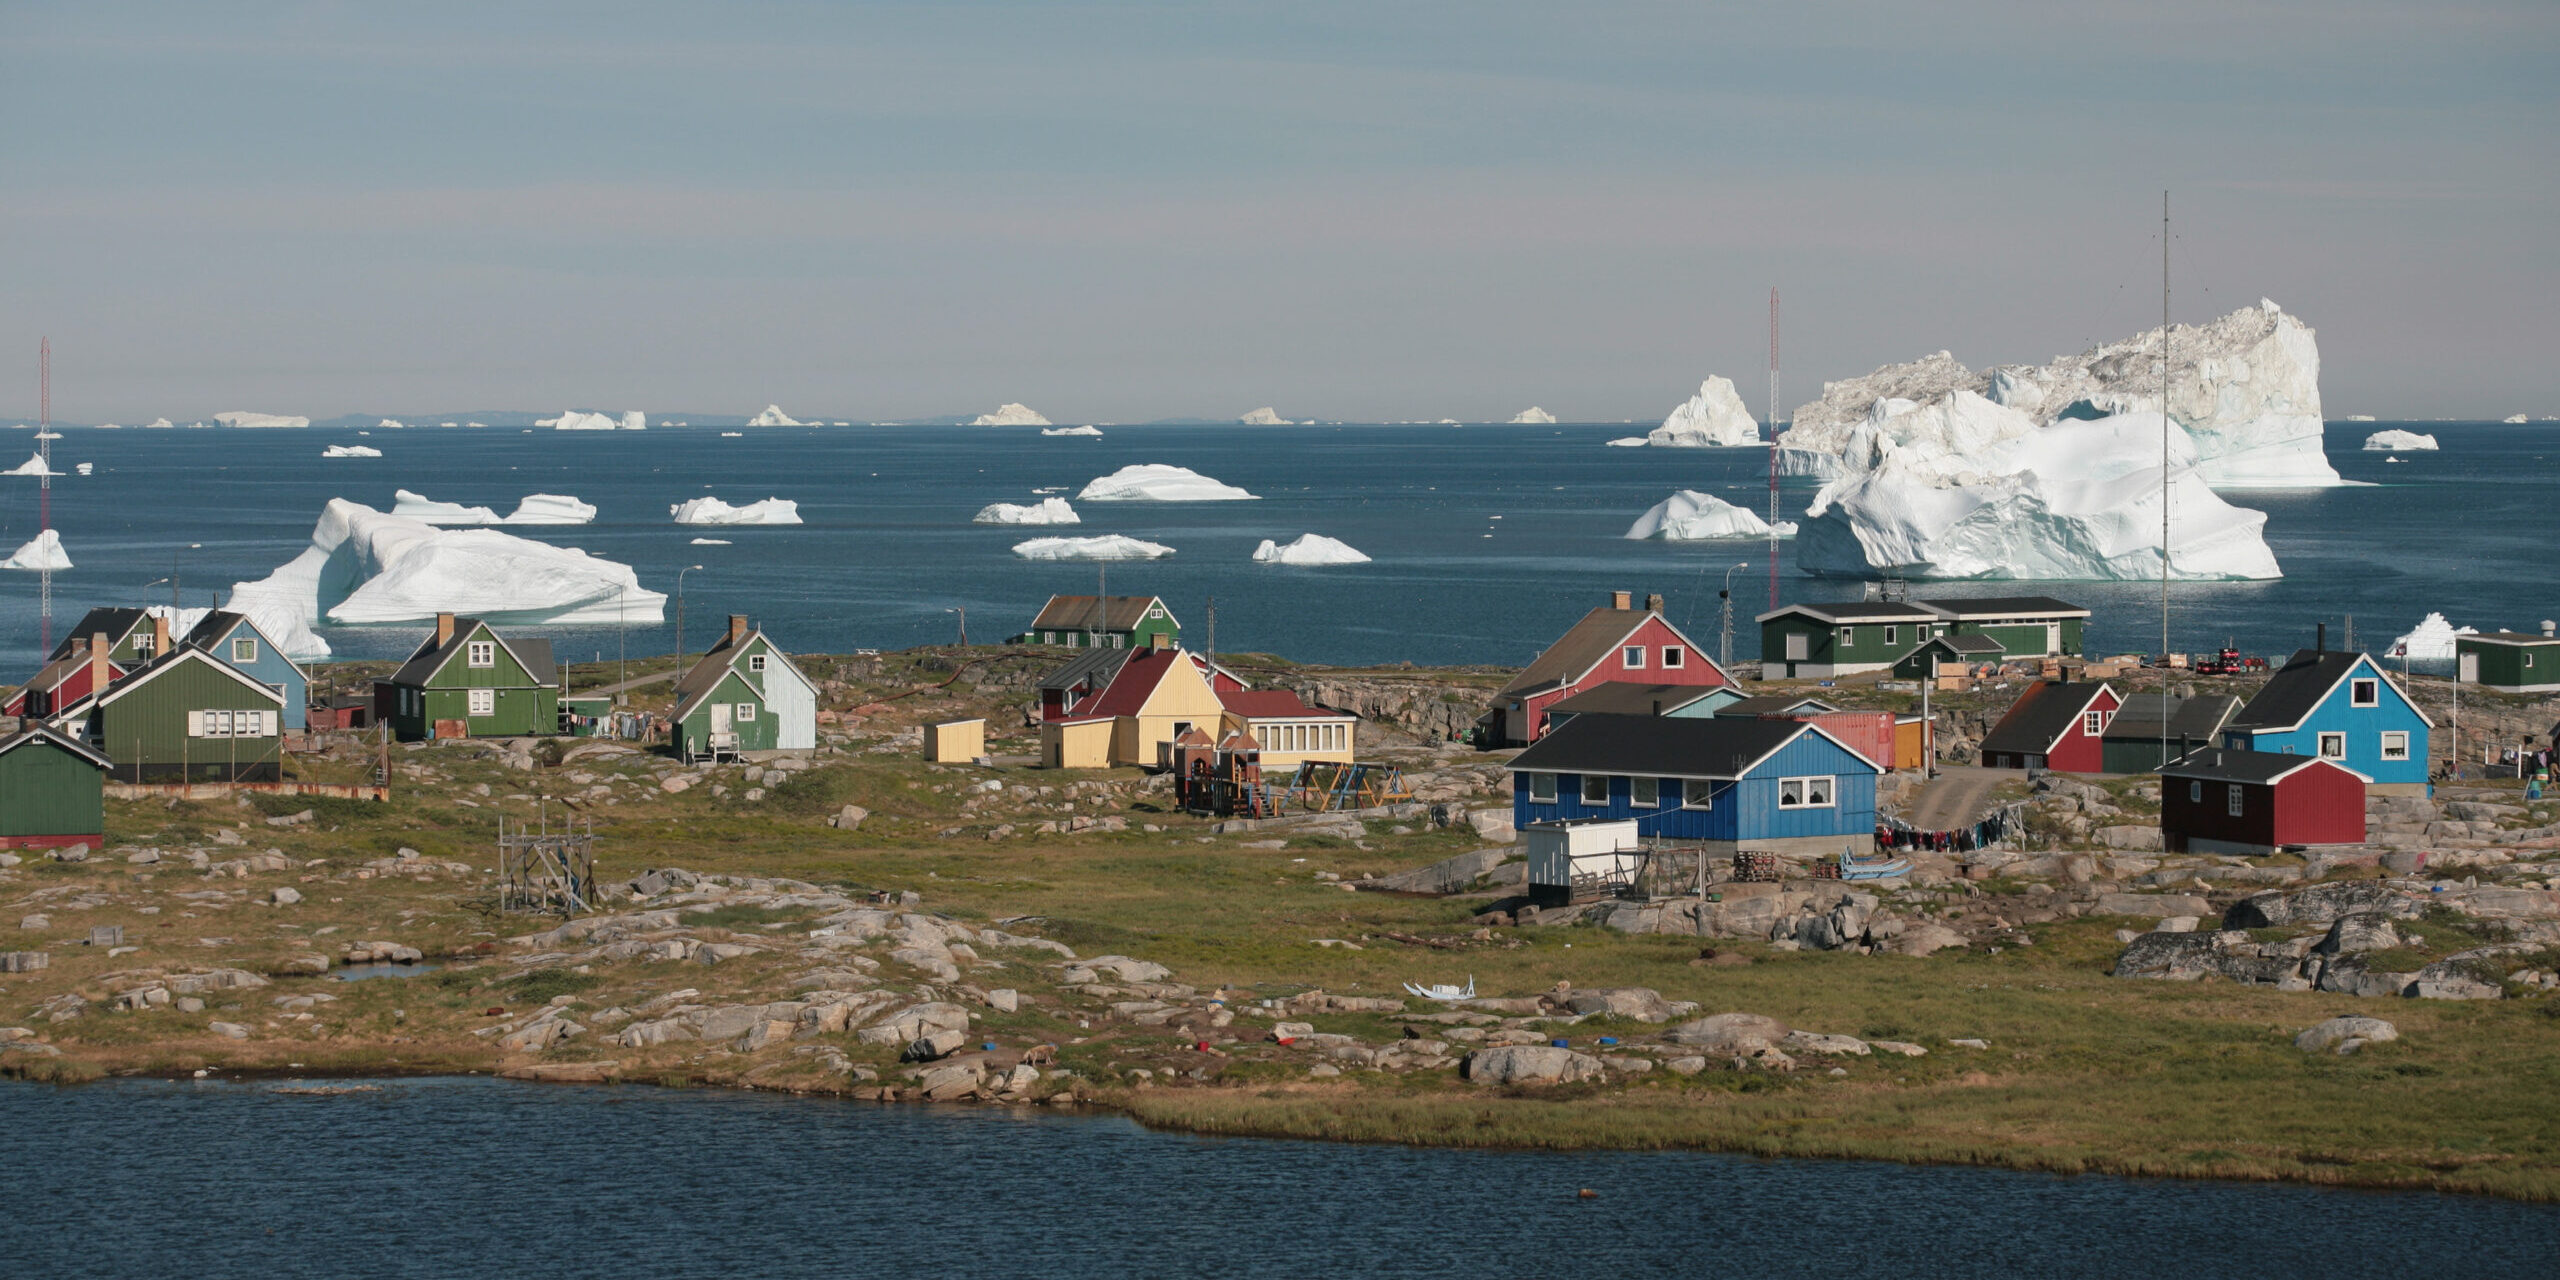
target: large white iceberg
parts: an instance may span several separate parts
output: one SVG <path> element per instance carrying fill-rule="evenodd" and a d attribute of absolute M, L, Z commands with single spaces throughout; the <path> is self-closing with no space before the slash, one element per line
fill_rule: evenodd
<path fill-rule="evenodd" d="M 174 425 L 168 418 L 162 417 L 144 425 L 145 429 L 174 429 Z"/>
<path fill-rule="evenodd" d="M 1535 405 L 1516 415 L 1509 421 L 1514 424 L 1554 424 L 1558 419 L 1552 414 Z"/>
<path fill-rule="evenodd" d="M 383 456 L 381 450 L 366 445 L 331 445 L 324 448 L 323 457 L 336 459 L 353 458 L 378 458 Z"/>
<path fill-rule="evenodd" d="M 770 498 L 740 506 L 732 506 L 714 497 L 702 497 L 672 505 L 670 511 L 675 523 L 687 525 L 797 525 L 803 523 L 794 500 Z"/>
<path fill-rule="evenodd" d="M 397 489 L 395 493 L 395 504 L 390 514 L 429 525 L 450 526 L 494 525 L 501 522 L 501 517 L 491 507 L 466 505 L 435 500 L 406 489 Z"/>
<path fill-rule="evenodd" d="M 1293 425 L 1290 421 L 1279 416 L 1274 408 L 1266 406 L 1251 411 L 1241 416 L 1239 422 L 1244 425 Z"/>
<path fill-rule="evenodd" d="M 549 427 L 563 431 L 614 431 L 620 426 L 616 419 L 604 413 L 567 410 L 557 417 L 536 419 L 536 427 Z"/>
<path fill-rule="evenodd" d="M 1962 389 L 1953 394 L 1943 421 L 1989 437 L 1969 452 L 1899 441 L 1887 423 L 1864 425 L 1850 440 L 1849 473 L 1818 492 L 1798 546 L 1798 565 L 1819 575 L 1965 579 L 2150 580 L 2162 574 L 2162 419 L 2158 411 L 2041 427 L 2000 422 L 2001 413 L 2024 417 Z M 2230 506 L 2206 484 L 2191 438 L 2171 431 L 2168 494 L 2171 512 L 2169 575 L 2186 580 L 2270 579 L 2282 575 L 2263 539 L 2264 514 Z"/>
<path fill-rule="evenodd" d="M 1031 539 L 1014 545 L 1012 551 L 1023 558 L 1039 560 L 1125 560 L 1161 558 L 1175 554 L 1173 548 L 1120 535 L 1080 537 L 1048 537 Z"/>
<path fill-rule="evenodd" d="M 571 495 L 531 494 L 523 498 L 512 512 L 502 518 L 493 508 L 438 501 L 402 488 L 395 491 L 395 506 L 390 514 L 429 525 L 448 526 L 527 525 L 581 525 L 593 522 L 598 509 Z"/>
<path fill-rule="evenodd" d="M 2387 429 L 2369 435 L 2362 447 L 2364 451 L 2434 451 L 2440 448 L 2438 441 L 2432 434 L 2422 434 L 2400 429 Z"/>
<path fill-rule="evenodd" d="M 242 411 L 229 411 L 213 415 L 216 421 L 235 428 L 307 428 L 310 424 L 308 417 L 279 415 Z"/>
<path fill-rule="evenodd" d="M 514 510 L 500 522 L 509 525 L 582 525 L 592 523 L 598 513 L 597 507 L 573 496 L 537 493 L 525 496 Z"/>
<path fill-rule="evenodd" d="M 311 629 L 322 620 L 343 624 L 420 623 L 444 611 L 476 616 L 501 625 L 656 624 L 662 621 L 666 595 L 641 588 L 631 567 L 491 529 L 446 530 L 335 498 L 326 505 L 306 550 L 265 579 L 235 585 L 228 607 L 247 613 L 295 658 L 326 657 L 330 648 Z"/>
<path fill-rule="evenodd" d="M 747 420 L 745 425 L 753 427 L 792 426 L 806 425 L 792 418 L 783 412 L 777 404 L 768 404 L 762 411 Z"/>
<path fill-rule="evenodd" d="M 59 476 L 67 473 L 49 468 L 41 452 L 30 455 L 28 460 L 16 467 L 0 473 L 0 475 L 32 477 Z"/>
<path fill-rule="evenodd" d="M 1056 525 L 1080 523 L 1080 518 L 1065 498 L 1049 497 L 1031 505 L 1002 503 L 990 504 L 976 513 L 972 523 L 1003 525 Z"/>
<path fill-rule="evenodd" d="M 1757 445 L 1762 442 L 1758 423 L 1748 412 L 1730 380 L 1719 375 L 1706 378 L 1697 394 L 1675 408 L 1660 427 L 1647 434 L 1647 442 L 1654 447 L 1707 447 Z"/>
<path fill-rule="evenodd" d="M 2429 612 L 2412 631 L 2396 638 L 2388 652 L 2389 656 L 2404 657 L 2416 661 L 2451 662 L 2457 657 L 2457 636 L 2478 634 L 2477 629 L 2469 626 L 2454 628 L 2440 612 Z"/>
<path fill-rule="evenodd" d="M 1303 566 L 1356 564 L 1371 562 L 1371 557 L 1336 539 L 1307 532 L 1288 544 L 1278 544 L 1269 539 L 1263 539 L 1251 557 L 1256 562 Z"/>
<path fill-rule="evenodd" d="M 2316 333 L 2270 300 L 2201 325 L 2177 325 L 2170 330 L 2170 417 L 2191 435 L 2202 477 L 2215 488 L 2303 488 L 2343 484 L 2323 452 Z M 1879 400 L 1900 399 L 1929 405 L 1964 389 L 2025 415 L 2040 427 L 2108 416 L 2159 412 L 2161 330 L 2157 329 L 2038 366 L 2003 366 L 1977 375 L 1944 352 L 1825 385 L 1821 399 L 1797 409 L 1780 441 L 1782 471 L 1833 478 L 1843 474 L 1851 435 Z"/>
<path fill-rule="evenodd" d="M 1699 491 L 1683 490 L 1651 508 L 1632 525 L 1624 536 L 1630 539 L 1662 538 L 1667 541 L 1699 541 L 1733 539 L 1766 539 L 1772 526 L 1752 511 Z M 1795 523 L 1782 521 L 1776 527 L 1780 537 L 1792 537 L 1799 531 Z"/>
<path fill-rule="evenodd" d="M 1088 425 L 1059 428 L 1048 428 L 1041 431 L 1042 436 L 1061 437 L 1101 437 L 1104 433 L 1096 427 Z"/>
<path fill-rule="evenodd" d="M 1092 481 L 1076 496 L 1080 501 L 1214 501 L 1255 499 L 1259 496 L 1185 468 L 1166 464 L 1134 464 Z"/>
<path fill-rule="evenodd" d="M 1006 403 L 993 413 L 979 415 L 971 424 L 977 426 L 1048 426 L 1052 423 L 1046 417 L 1022 404 L 1016 403 Z"/>
<path fill-rule="evenodd" d="M 0 562 L 0 569 L 31 571 L 47 571 L 58 572 L 70 570 L 73 566 L 64 549 L 57 530 L 47 528 L 22 546 L 8 559 Z"/>

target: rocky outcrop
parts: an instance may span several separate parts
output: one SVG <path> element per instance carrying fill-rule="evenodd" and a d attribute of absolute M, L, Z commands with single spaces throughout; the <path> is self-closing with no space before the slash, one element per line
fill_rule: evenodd
<path fill-rule="evenodd" d="M 2224 915 L 2223 928 L 2237 930 L 2331 923 L 2344 914 L 2377 914 L 2390 919 L 2414 919 L 2424 914 L 2425 903 L 2384 881 L 2355 880 L 2323 883 L 2297 891 L 2273 890 L 2254 894 L 2231 907 Z"/>
<path fill-rule="evenodd" d="M 2341 1016 L 2331 1018 L 2300 1033 L 2293 1041 L 2295 1047 L 2305 1052 L 2333 1051 L 2339 1054 L 2351 1054 L 2369 1044 L 2392 1041 L 2400 1038 L 2393 1023 L 2379 1019 L 2359 1016 Z"/>
<path fill-rule="evenodd" d="M 1486 1047 L 1469 1053 L 1462 1062 L 1462 1074 L 1470 1081 L 1487 1084 L 1549 1084 L 1599 1080 L 1605 1076 L 1605 1066 L 1599 1059 L 1566 1048 L 1544 1045 Z"/>

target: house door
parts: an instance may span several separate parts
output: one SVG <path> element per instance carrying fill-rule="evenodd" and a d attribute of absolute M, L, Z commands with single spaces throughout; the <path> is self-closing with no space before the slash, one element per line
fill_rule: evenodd
<path fill-rule="evenodd" d="M 1807 660 L 1809 655 L 1808 637 L 1802 632 L 1791 632 L 1784 637 L 1784 660 L 1791 662 L 1801 662 Z"/>
<path fill-rule="evenodd" d="M 2046 623 L 2045 653 L 2049 655 L 2059 655 L 2062 649 L 2060 623 Z"/>
<path fill-rule="evenodd" d="M 2478 668 L 2478 653 L 2462 653 L 2458 659 L 2457 683 L 2477 683 L 2479 679 Z"/>
<path fill-rule="evenodd" d="M 733 732 L 733 709 L 730 703 L 713 703 L 710 708 L 710 732 L 713 743 L 724 743 Z"/>

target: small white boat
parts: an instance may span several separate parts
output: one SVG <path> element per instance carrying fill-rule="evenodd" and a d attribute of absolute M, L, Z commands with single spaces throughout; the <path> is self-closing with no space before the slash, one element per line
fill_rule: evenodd
<path fill-rule="evenodd" d="M 1416 998 L 1445 1002 L 1462 1002 L 1474 999 L 1476 995 L 1473 979 L 1471 974 L 1463 990 L 1454 984 L 1438 984 L 1427 987 L 1407 982 L 1403 987 Z"/>

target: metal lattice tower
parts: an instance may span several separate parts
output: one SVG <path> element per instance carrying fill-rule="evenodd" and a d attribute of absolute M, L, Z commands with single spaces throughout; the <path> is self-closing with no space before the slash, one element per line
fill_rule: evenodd
<path fill-rule="evenodd" d="M 1778 537 L 1776 530 L 1779 521 L 1778 440 L 1780 302 L 1778 291 L 1774 286 L 1770 293 L 1768 384 L 1768 405 L 1767 409 L 1769 444 L 1768 485 L 1768 509 L 1769 609 L 1778 607 Z"/>
<path fill-rule="evenodd" d="M 50 527 L 50 501 L 52 470 L 50 463 L 52 435 L 50 428 L 50 344 L 48 335 L 40 340 L 40 424 L 37 439 L 41 474 L 39 478 L 40 526 L 39 539 Z M 40 652 L 49 655 L 51 651 L 52 603 L 50 558 L 40 571 Z"/>

